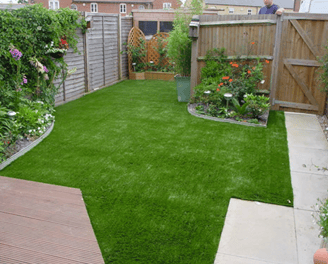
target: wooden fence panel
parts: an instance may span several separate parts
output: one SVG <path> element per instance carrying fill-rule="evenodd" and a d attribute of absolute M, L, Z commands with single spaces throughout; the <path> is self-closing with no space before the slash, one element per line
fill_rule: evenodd
<path fill-rule="evenodd" d="M 205 66 L 204 57 L 207 51 L 214 48 L 225 48 L 230 60 L 235 56 L 252 56 L 266 59 L 270 64 L 264 63 L 265 84 L 258 87 L 262 90 L 271 90 L 270 101 L 272 105 L 272 109 L 305 112 L 310 113 L 323 114 L 326 101 L 326 94 L 320 91 L 321 84 L 319 80 L 319 65 L 318 58 L 324 54 L 328 38 L 328 15 L 318 14 L 285 13 L 281 16 L 271 15 L 250 15 L 199 16 L 199 36 L 193 40 L 192 61 L 191 89 L 200 83 L 201 68 Z"/>
<path fill-rule="evenodd" d="M 84 73 L 85 69 L 84 58 L 84 47 L 82 30 L 77 28 L 77 34 L 79 38 L 79 43 L 78 41 L 77 47 L 80 53 L 74 53 L 72 48 L 70 48 L 64 58 L 64 59 L 68 66 L 68 70 L 72 70 L 72 69 L 76 68 L 76 72 L 71 75 L 67 77 L 66 81 L 62 84 L 55 98 L 56 106 L 61 104 L 78 98 L 84 95 L 85 91 L 85 84 Z M 62 79 L 58 79 L 54 81 L 54 84 L 58 86 Z"/>
<path fill-rule="evenodd" d="M 278 80 L 275 94 L 273 94 L 273 109 L 280 110 L 298 112 L 303 112 L 315 114 L 323 114 L 326 102 L 326 93 L 320 92 L 321 83 L 319 80 L 319 69 L 320 63 L 316 60 L 323 56 L 325 51 L 324 45 L 327 45 L 328 35 L 324 31 L 328 26 L 328 16 L 323 20 L 296 19 L 295 14 L 291 16 L 287 15 L 283 17 L 281 52 L 279 58 Z"/>
<path fill-rule="evenodd" d="M 121 17 L 121 49 L 122 51 L 126 51 L 127 50 L 126 45 L 123 45 L 123 43 L 127 43 L 128 41 L 128 36 L 131 29 L 133 25 L 132 22 L 132 17 Z M 121 54 L 121 61 L 122 75 L 122 79 L 127 79 L 129 75 L 128 66 L 128 56 L 126 52 L 123 52 L 123 54 Z"/>
<path fill-rule="evenodd" d="M 215 48 L 226 48 L 226 53 L 225 54 L 232 58 L 238 56 L 248 56 L 261 57 L 269 61 L 269 64 L 265 63 L 263 64 L 264 68 L 263 70 L 266 82 L 262 85 L 259 85 L 259 89 L 264 90 L 270 90 L 270 81 L 272 69 L 272 62 L 274 49 L 274 45 L 276 30 L 277 16 L 273 15 L 238 15 L 208 16 L 204 15 L 199 17 L 200 21 L 199 36 L 197 43 L 198 49 L 192 52 L 197 52 L 197 60 L 195 74 L 192 73 L 192 78 L 191 82 L 193 87 L 201 82 L 201 68 L 205 66 L 204 58 L 208 50 Z"/>
<path fill-rule="evenodd" d="M 127 54 L 120 55 L 122 43 L 127 41 L 127 37 L 129 32 L 132 27 L 132 18 L 122 18 L 116 14 L 84 13 L 85 17 L 89 16 L 91 19 L 91 27 L 86 34 L 82 34 L 81 28 L 76 30 L 79 37 L 79 41 L 77 45 L 80 54 L 74 52 L 70 48 L 64 58 L 68 66 L 68 70 L 76 69 L 75 73 L 68 77 L 59 89 L 58 93 L 55 98 L 56 106 L 78 98 L 89 92 L 99 88 L 105 87 L 117 82 L 122 79 L 126 79 L 128 75 L 127 66 Z M 53 82 L 58 86 L 62 80 L 58 79 Z"/>

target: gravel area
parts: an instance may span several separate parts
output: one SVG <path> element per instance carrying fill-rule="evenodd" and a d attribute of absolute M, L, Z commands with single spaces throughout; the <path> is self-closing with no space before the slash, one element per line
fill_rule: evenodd
<path fill-rule="evenodd" d="M 327 116 L 323 115 L 324 116 L 317 115 L 318 120 L 320 124 L 324 134 L 328 142 L 328 121 Z"/>

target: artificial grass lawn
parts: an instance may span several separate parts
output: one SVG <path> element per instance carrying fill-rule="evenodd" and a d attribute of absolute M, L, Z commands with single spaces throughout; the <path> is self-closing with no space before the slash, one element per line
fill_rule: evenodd
<path fill-rule="evenodd" d="M 125 81 L 56 108 L 56 122 L 53 132 L 41 143 L 2 171 L 0 175 L 72 187 L 81 189 L 93 227 L 106 263 L 200 263 L 213 264 L 229 201 L 231 197 L 289 206 L 288 200 L 293 201 L 286 134 L 283 112 L 270 112 L 268 128 L 250 127 L 206 120 L 192 116 L 187 112 L 187 103 L 178 103 L 175 88 L 175 82 L 157 81 Z"/>

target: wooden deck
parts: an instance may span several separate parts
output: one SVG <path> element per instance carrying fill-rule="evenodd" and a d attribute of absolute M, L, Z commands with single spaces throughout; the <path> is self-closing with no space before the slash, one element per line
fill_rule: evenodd
<path fill-rule="evenodd" d="M 22 180 L 5 177 L 0 176 L 0 264 L 78 264 L 82 263 L 95 264 L 100 264 L 104 263 L 101 253 L 89 219 L 81 193 L 79 189 L 65 187 Z"/>

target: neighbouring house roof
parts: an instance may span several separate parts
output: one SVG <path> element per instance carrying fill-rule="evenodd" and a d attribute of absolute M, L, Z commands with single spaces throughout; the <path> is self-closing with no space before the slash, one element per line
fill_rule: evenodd
<path fill-rule="evenodd" d="M 259 7 L 263 7 L 264 5 L 263 0 L 205 0 L 205 4 L 208 5 L 218 5 L 237 6 L 242 6 Z M 294 8 L 294 0 L 273 0 L 273 3 L 280 6 L 280 7 L 292 9 Z"/>
<path fill-rule="evenodd" d="M 156 0 L 120 0 L 122 1 L 116 0 L 74 0 L 71 2 L 76 3 L 128 3 L 133 4 L 152 3 Z"/>

